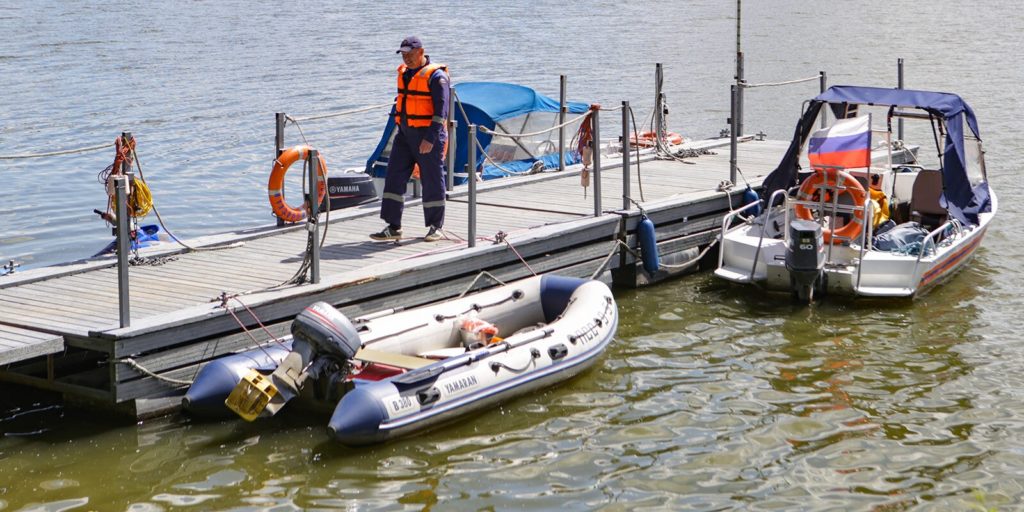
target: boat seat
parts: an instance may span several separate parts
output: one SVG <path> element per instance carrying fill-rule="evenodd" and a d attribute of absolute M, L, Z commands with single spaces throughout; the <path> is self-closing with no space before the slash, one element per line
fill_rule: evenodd
<path fill-rule="evenodd" d="M 920 170 L 912 186 L 912 193 L 909 207 L 911 220 L 919 223 L 929 229 L 933 229 L 944 223 L 948 215 L 946 209 L 940 205 L 940 200 L 943 190 L 942 173 L 937 170 Z"/>

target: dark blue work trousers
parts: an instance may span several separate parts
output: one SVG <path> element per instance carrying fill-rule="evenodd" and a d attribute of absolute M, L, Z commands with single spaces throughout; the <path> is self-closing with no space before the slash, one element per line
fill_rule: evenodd
<path fill-rule="evenodd" d="M 380 217 L 392 227 L 401 227 L 404 207 L 404 195 L 415 164 L 419 164 L 425 226 L 443 227 L 444 219 L 446 189 L 444 167 L 444 147 L 447 135 L 443 129 L 430 151 L 422 155 L 419 151 L 420 144 L 429 128 L 400 128 L 396 126 L 396 132 L 389 157 L 381 206 Z"/>

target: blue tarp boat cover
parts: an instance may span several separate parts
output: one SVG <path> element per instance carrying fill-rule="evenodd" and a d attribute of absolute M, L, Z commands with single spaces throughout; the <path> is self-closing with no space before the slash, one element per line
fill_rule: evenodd
<path fill-rule="evenodd" d="M 987 180 L 972 186 L 968 173 L 964 137 L 965 124 L 980 144 L 981 139 L 974 112 L 962 98 L 955 94 L 914 90 L 851 86 L 833 86 L 812 100 L 798 123 L 791 145 L 777 168 L 764 179 L 762 195 L 767 199 L 775 190 L 788 189 L 796 185 L 800 171 L 799 158 L 801 150 L 815 126 L 815 122 L 822 107 L 827 104 L 838 114 L 851 105 L 862 105 L 919 109 L 944 121 L 946 135 L 941 163 L 944 187 L 942 204 L 954 218 L 971 225 L 978 224 L 978 213 L 990 211 L 991 206 Z"/>
<path fill-rule="evenodd" d="M 499 133 L 519 134 L 536 132 L 556 126 L 558 122 L 559 102 L 521 85 L 493 82 L 468 82 L 455 85 L 452 106 L 457 123 L 455 172 L 457 185 L 466 179 L 468 124 L 475 124 Z M 486 160 L 476 147 L 476 162 L 481 166 L 483 179 L 491 179 L 529 171 L 538 160 L 549 168 L 558 166 L 558 132 L 554 131 L 528 138 L 514 139 L 494 136 L 478 131 L 477 139 L 491 161 Z M 389 115 L 381 140 L 366 164 L 366 171 L 376 177 L 384 177 L 395 128 L 393 117 Z M 589 110 L 589 104 L 580 102 L 567 102 L 568 112 L 576 116 Z M 566 155 L 567 164 L 579 162 L 580 156 L 567 142 Z M 578 123 L 566 127 L 567 139 L 572 138 L 578 127 Z"/>

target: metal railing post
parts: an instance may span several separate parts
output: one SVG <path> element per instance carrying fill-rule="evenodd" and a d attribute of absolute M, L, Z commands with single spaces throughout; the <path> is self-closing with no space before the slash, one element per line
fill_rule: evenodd
<path fill-rule="evenodd" d="M 825 71 L 819 71 L 819 85 L 820 93 L 824 93 L 827 88 L 827 76 Z M 822 109 L 820 125 L 821 129 L 827 127 L 828 109 Z"/>
<path fill-rule="evenodd" d="M 592 175 L 594 191 L 594 216 L 599 217 L 602 213 L 601 165 L 600 129 L 599 116 L 600 108 L 595 108 L 591 110 L 592 133 L 592 141 L 591 139 L 592 150 L 593 170 Z"/>
<path fill-rule="evenodd" d="M 448 149 L 447 162 L 446 190 L 450 192 L 453 190 L 454 184 L 454 176 L 455 162 L 457 155 L 457 149 L 456 145 L 457 137 L 457 128 L 458 122 L 450 119 L 449 124 Z"/>
<path fill-rule="evenodd" d="M 318 150 L 314 149 L 310 149 L 308 162 L 309 168 L 309 192 L 308 199 L 309 209 L 308 228 L 312 236 L 310 271 L 311 282 L 317 285 L 320 281 L 320 247 L 319 222 L 319 196 L 320 178 L 319 173 L 320 165 Z"/>
<path fill-rule="evenodd" d="M 476 140 L 477 128 L 476 124 L 469 124 L 468 129 L 468 186 L 469 190 L 468 197 L 468 247 L 475 247 L 476 243 L 476 197 L 477 193 L 476 186 L 476 163 L 475 146 L 472 142 Z"/>
<path fill-rule="evenodd" d="M 744 56 L 742 52 L 737 53 L 737 82 L 736 105 L 736 114 L 735 116 L 737 120 L 735 124 L 737 136 L 742 136 L 744 128 L 744 87 L 740 84 L 744 83 Z"/>
<path fill-rule="evenodd" d="M 129 261 L 130 241 L 129 224 L 128 199 L 129 176 L 124 175 L 114 176 L 117 254 L 119 313 L 120 327 L 130 327 Z"/>
<path fill-rule="evenodd" d="M 730 182 L 735 184 L 737 179 L 737 153 L 738 149 L 737 144 L 738 133 L 737 124 L 737 114 L 738 92 L 740 88 L 736 85 L 731 85 L 731 105 L 730 128 Z"/>
<path fill-rule="evenodd" d="M 286 122 L 286 114 L 282 112 L 275 113 L 275 147 L 274 160 L 278 159 L 284 150 L 284 133 Z M 276 223 L 278 227 L 284 226 L 285 222 L 280 218 L 275 215 Z"/>
<path fill-rule="evenodd" d="M 905 84 L 904 81 L 904 58 L 898 58 L 897 67 L 898 82 L 897 87 L 899 89 L 904 89 Z M 898 119 L 898 136 L 897 134 L 899 140 L 904 140 L 904 120 L 902 117 Z"/>
<path fill-rule="evenodd" d="M 663 132 L 664 115 L 662 91 L 663 73 L 663 68 L 661 63 L 656 63 L 655 90 L 654 122 L 655 126 L 656 147 L 660 147 L 661 142 L 664 138 L 665 134 Z"/>
<path fill-rule="evenodd" d="M 559 171 L 565 171 L 565 126 L 564 126 L 567 110 L 566 87 L 567 82 L 566 75 L 560 75 L 560 98 L 559 121 L 560 126 L 558 135 L 559 139 L 558 145 L 559 157 Z"/>
<path fill-rule="evenodd" d="M 278 158 L 284 149 L 284 133 L 286 121 L 285 113 L 279 112 L 275 114 L 275 148 L 274 159 Z"/>
<path fill-rule="evenodd" d="M 630 206 L 630 198 L 631 194 L 630 179 L 630 107 L 628 101 L 622 101 L 622 163 L 623 173 L 622 198 L 623 210 L 628 210 Z"/>

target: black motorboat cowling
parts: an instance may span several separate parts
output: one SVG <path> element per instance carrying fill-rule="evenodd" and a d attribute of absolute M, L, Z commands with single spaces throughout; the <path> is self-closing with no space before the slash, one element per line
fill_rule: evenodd
<path fill-rule="evenodd" d="M 371 202 L 377 199 L 376 189 L 372 177 L 364 172 L 345 172 L 329 175 L 327 182 L 327 194 L 330 200 L 329 206 L 331 211 Z M 320 211 L 326 211 L 328 207 L 328 197 L 325 197 L 320 206 Z"/>
<path fill-rule="evenodd" d="M 801 298 L 809 298 L 812 289 L 821 284 L 819 280 L 823 273 L 825 258 L 825 249 L 821 225 L 814 221 L 806 220 L 793 220 L 789 227 L 789 238 L 785 258 L 785 265 L 790 274 L 792 283 Z"/>

